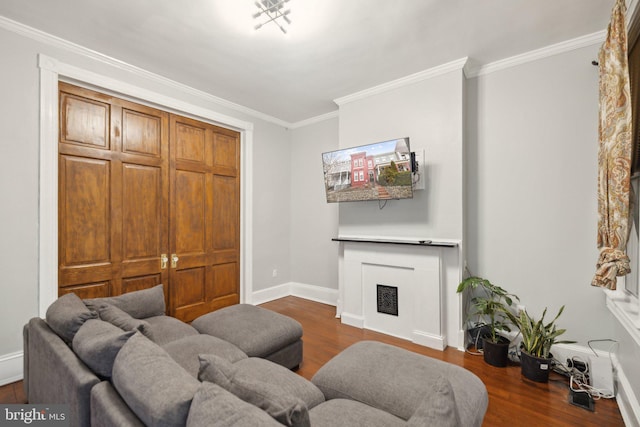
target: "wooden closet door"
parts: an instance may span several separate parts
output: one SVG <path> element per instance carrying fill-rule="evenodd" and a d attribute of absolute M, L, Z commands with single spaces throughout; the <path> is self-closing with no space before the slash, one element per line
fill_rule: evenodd
<path fill-rule="evenodd" d="M 59 295 L 74 291 L 82 298 L 108 296 L 146 288 L 168 281 L 168 269 L 161 269 L 161 254 L 168 253 L 168 198 L 169 186 L 168 113 L 60 82 L 59 102 Z"/>
<path fill-rule="evenodd" d="M 175 115 L 170 116 L 171 141 L 170 242 L 172 257 L 176 257 L 170 272 L 172 313 L 175 317 L 188 321 L 213 310 L 239 302 L 240 181 L 239 172 L 240 146 L 239 133 Z"/>

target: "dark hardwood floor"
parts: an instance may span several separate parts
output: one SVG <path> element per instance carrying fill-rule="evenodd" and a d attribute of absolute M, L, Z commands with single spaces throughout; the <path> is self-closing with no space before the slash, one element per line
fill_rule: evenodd
<path fill-rule="evenodd" d="M 462 366 L 478 375 L 486 385 L 489 395 L 489 405 L 483 426 L 545 426 L 591 426 L 595 427 L 624 426 L 617 404 L 613 399 L 596 401 L 594 413 L 569 404 L 567 379 L 552 372 L 549 384 L 535 383 L 521 378 L 519 366 L 515 365 L 504 368 L 496 368 L 486 364 L 480 357 L 449 348 L 442 352 L 417 345 L 407 341 L 371 331 L 343 325 L 335 316 L 335 307 L 293 297 L 287 297 L 261 305 L 267 308 L 294 318 L 302 324 L 304 332 L 304 360 L 297 372 L 309 380 L 320 367 L 338 353 L 353 343 L 363 340 L 378 340 L 422 354 Z M 0 403 L 26 403 L 26 398 L 22 390 L 22 381 L 0 387 Z"/>
<path fill-rule="evenodd" d="M 489 405 L 483 426 L 525 426 L 529 427 L 570 426 L 592 427 L 625 426 L 617 405 L 614 399 L 602 399 L 595 402 L 595 412 L 591 412 L 568 403 L 568 379 L 552 372 L 549 383 L 543 384 L 532 382 L 521 377 L 519 364 L 501 368 L 492 367 L 484 362 L 481 356 L 475 356 L 450 347 L 443 352 L 431 349 L 397 338 L 371 331 L 343 325 L 335 316 L 335 307 L 293 297 L 287 297 L 261 305 L 264 307 L 294 318 L 302 324 L 304 333 L 304 351 L 303 364 L 297 372 L 309 380 L 320 367 L 332 357 L 353 343 L 363 340 L 377 340 L 401 347 L 415 352 L 462 366 L 478 375 L 486 385 L 489 395 Z"/>

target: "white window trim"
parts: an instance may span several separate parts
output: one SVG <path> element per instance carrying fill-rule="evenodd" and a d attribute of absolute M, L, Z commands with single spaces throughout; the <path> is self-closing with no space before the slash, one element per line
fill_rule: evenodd
<path fill-rule="evenodd" d="M 633 338 L 639 346 L 640 344 L 640 300 L 629 292 L 625 290 L 624 283 L 624 278 L 619 278 L 616 290 L 612 290 L 604 289 L 606 297 L 606 305 L 615 317 Z"/>

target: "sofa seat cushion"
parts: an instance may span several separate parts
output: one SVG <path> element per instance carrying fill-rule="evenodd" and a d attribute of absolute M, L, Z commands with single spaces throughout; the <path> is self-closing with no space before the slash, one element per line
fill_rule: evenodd
<path fill-rule="evenodd" d="M 311 380 L 323 393 L 326 399 L 345 398 L 359 401 L 395 415 L 405 420 L 409 420 L 427 396 L 433 393 L 433 382 L 444 376 L 449 382 L 455 398 L 456 407 L 462 426 L 480 426 L 488 405 L 488 395 L 485 386 L 477 376 L 464 368 L 383 343 L 371 341 L 362 341 L 347 348 L 324 365 Z"/>
<path fill-rule="evenodd" d="M 302 400 L 284 391 L 277 385 L 242 376 L 236 375 L 237 369 L 233 364 L 215 355 L 200 355 L 200 370 L 198 376 L 199 380 L 215 383 L 243 400 L 254 405 L 263 410 L 280 423 L 287 426 L 300 427 L 309 427 L 308 409 Z"/>
<path fill-rule="evenodd" d="M 143 319 L 147 322 L 148 326 L 145 330 L 145 333 L 152 341 L 161 346 L 173 341 L 180 339 L 187 336 L 194 336 L 199 334 L 197 330 L 188 324 L 181 321 L 173 317 L 162 315 Z"/>
<path fill-rule="evenodd" d="M 192 322 L 192 326 L 202 333 L 218 337 L 234 344 L 251 357 L 265 357 L 301 339 L 302 335 L 302 327 L 299 322 L 281 314 L 259 307 L 248 304 L 239 304 L 226 307 L 199 317 Z"/>
<path fill-rule="evenodd" d="M 46 321 L 50 328 L 68 344 L 71 344 L 75 335 L 83 324 L 90 319 L 94 319 L 98 317 L 96 311 L 88 308 L 77 295 L 73 293 L 69 293 L 62 296 L 52 303 L 47 310 L 46 315 Z"/>
<path fill-rule="evenodd" d="M 217 385 L 209 382 L 203 382 L 193 399 L 187 420 L 186 427 L 277 427 L 281 425 L 266 413 L 255 406 L 244 401 Z"/>
<path fill-rule="evenodd" d="M 112 382 L 116 390 L 131 409 L 146 425 L 159 426 L 168 426 L 185 425 L 192 400 L 201 383 L 190 375 L 170 357 L 167 352 L 137 331 L 125 344 L 116 357 L 113 368 L 112 377 Z"/>
<path fill-rule="evenodd" d="M 261 358 L 247 358 L 234 363 L 237 377 L 257 380 L 268 383 L 277 385 L 284 392 L 297 397 L 304 401 L 308 409 L 310 409 L 325 401 L 324 395 L 315 385 L 303 377 L 282 366 Z"/>
<path fill-rule="evenodd" d="M 381 410 L 356 401 L 344 399 L 332 399 L 321 404 L 310 410 L 310 422 L 313 427 L 401 427 L 405 427 L 407 422 L 391 414 Z M 439 426 L 439 424 L 424 424 L 431 426 Z"/>
<path fill-rule="evenodd" d="M 126 312 L 133 317 L 139 319 L 143 319 L 149 317 L 164 315 L 166 309 L 164 296 L 163 285 L 160 284 L 151 288 L 127 293 L 113 297 L 109 297 L 89 299 L 84 300 L 85 305 L 91 309 L 95 310 L 104 303 L 113 305 Z"/>
<path fill-rule="evenodd" d="M 238 348 L 232 344 L 219 338 L 203 334 L 198 334 L 184 337 L 168 343 L 162 346 L 176 362 L 180 365 L 195 378 L 197 378 L 200 365 L 198 354 L 214 354 L 232 363 L 236 362 L 242 359 L 246 359 L 247 355 Z"/>
<path fill-rule="evenodd" d="M 107 322 L 96 319 L 91 319 L 86 321 L 76 334 L 72 342 L 72 347 L 77 356 L 94 372 L 98 375 L 104 378 L 110 378 L 112 374 L 112 368 L 116 357 L 121 348 L 135 332 L 133 331 L 125 331 Z"/>

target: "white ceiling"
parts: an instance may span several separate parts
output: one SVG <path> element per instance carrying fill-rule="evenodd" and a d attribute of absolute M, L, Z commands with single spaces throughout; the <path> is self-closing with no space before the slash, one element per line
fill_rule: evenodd
<path fill-rule="evenodd" d="M 258 9 L 251 0 L 0 0 L 0 15 L 69 41 L 284 121 L 294 123 L 336 110 L 335 99 L 468 56 L 476 64 L 486 64 L 606 29 L 614 0 L 289 0 L 291 23 L 286 36 L 272 23 L 255 32 L 251 16 Z"/>

